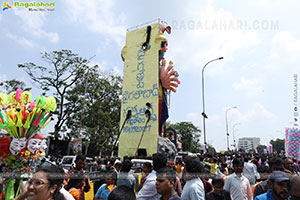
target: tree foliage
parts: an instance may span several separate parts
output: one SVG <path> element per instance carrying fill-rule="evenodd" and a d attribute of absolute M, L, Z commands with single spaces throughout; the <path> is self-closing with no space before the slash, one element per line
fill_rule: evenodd
<path fill-rule="evenodd" d="M 181 138 L 182 144 L 182 150 L 194 153 L 197 153 L 201 151 L 202 149 L 202 148 L 199 142 L 200 132 L 201 132 L 199 128 L 198 128 L 190 122 L 181 122 L 177 123 L 170 126 L 176 130 L 178 135 L 178 136 L 176 137 Z"/>
<path fill-rule="evenodd" d="M 265 145 L 260 145 L 256 148 L 258 153 L 260 154 L 264 154 L 264 149 L 267 149 L 267 146 Z"/>
<path fill-rule="evenodd" d="M 71 90 L 67 92 L 66 98 L 73 108 L 73 111 L 68 119 L 66 124 L 69 128 L 68 135 L 70 137 L 79 137 L 84 138 L 98 148 L 105 151 L 109 144 L 113 143 L 119 130 L 119 122 L 120 114 L 122 81 L 120 77 L 108 72 L 104 73 L 100 70 L 98 66 L 94 66 L 81 77 L 79 79 L 77 84 Z"/>
<path fill-rule="evenodd" d="M 46 92 L 51 92 L 56 99 L 58 105 L 56 114 L 57 116 L 57 121 L 54 127 L 54 131 L 53 135 L 57 140 L 60 136 L 59 134 L 64 124 L 73 111 L 73 108 L 70 102 L 66 101 L 66 95 L 78 81 L 80 77 L 82 77 L 84 73 L 87 69 L 88 60 L 84 59 L 73 53 L 69 50 L 63 50 L 59 51 L 54 51 L 50 53 L 43 52 L 41 58 L 45 61 L 46 65 L 37 65 L 31 62 L 17 65 L 18 67 L 23 69 L 38 86 L 41 89 Z"/>
<path fill-rule="evenodd" d="M 272 144 L 273 149 L 274 153 L 276 150 L 279 154 L 283 149 L 284 151 L 285 141 L 286 140 L 277 138 L 275 141 L 273 140 L 270 141 L 270 144 Z"/>
<path fill-rule="evenodd" d="M 216 154 L 216 150 L 215 149 L 212 145 L 208 145 L 207 149 L 207 153 L 211 155 L 212 155 Z"/>
<path fill-rule="evenodd" d="M 22 81 L 17 80 L 15 79 L 11 79 L 13 80 L 8 80 L 1 82 L 0 81 L 0 86 L 2 89 L 3 90 L 8 94 L 11 92 L 15 91 L 19 88 L 25 91 L 25 90 L 30 92 L 31 88 L 27 88 L 25 83 Z"/>

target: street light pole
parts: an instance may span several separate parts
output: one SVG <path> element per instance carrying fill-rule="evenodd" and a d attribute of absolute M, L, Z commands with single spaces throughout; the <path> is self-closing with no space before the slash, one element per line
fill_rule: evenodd
<path fill-rule="evenodd" d="M 237 123 L 233 125 L 232 133 L 233 135 L 233 143 L 234 151 L 236 148 L 236 141 L 234 133 L 235 131 L 235 126 L 239 125 L 242 123 Z"/>
<path fill-rule="evenodd" d="M 84 88 L 85 86 L 84 95 L 83 104 L 83 108 L 85 107 L 86 101 L 86 96 L 88 84 L 88 80 L 90 71 L 90 68 L 88 68 L 87 73 L 84 78 L 85 82 Z M 80 120 L 79 135 L 79 137 L 81 137 L 82 123 L 83 115 L 81 112 Z"/>
<path fill-rule="evenodd" d="M 227 142 L 227 150 L 229 151 L 230 150 L 229 147 L 229 138 L 228 125 L 227 114 L 229 110 L 237 108 L 235 105 L 234 107 L 232 107 L 228 108 L 225 112 L 226 127 Z"/>
<path fill-rule="evenodd" d="M 203 110 L 202 114 L 203 120 L 203 126 L 204 136 L 204 140 L 205 150 L 207 150 L 206 135 L 205 119 L 208 118 L 205 112 L 205 106 L 204 91 L 204 70 L 209 63 L 219 60 L 223 59 L 223 57 L 219 57 L 219 58 L 214 59 L 206 63 L 202 69 L 202 94 Z"/>

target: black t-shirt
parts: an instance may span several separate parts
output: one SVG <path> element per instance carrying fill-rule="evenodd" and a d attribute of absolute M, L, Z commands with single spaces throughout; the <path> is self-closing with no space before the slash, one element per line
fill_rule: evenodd
<path fill-rule="evenodd" d="M 222 195 L 215 194 L 217 193 L 210 192 L 206 195 L 205 199 L 208 200 L 231 200 L 231 197 L 229 192 L 225 190 L 223 190 L 221 194 Z"/>

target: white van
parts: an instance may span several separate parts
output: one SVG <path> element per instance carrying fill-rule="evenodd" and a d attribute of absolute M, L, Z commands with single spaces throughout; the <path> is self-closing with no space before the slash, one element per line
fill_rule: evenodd
<path fill-rule="evenodd" d="M 142 159 L 132 159 L 131 161 L 133 165 L 131 169 L 133 172 L 134 173 L 140 173 L 142 172 L 142 168 L 143 164 L 147 162 L 153 164 L 153 161 L 152 160 Z"/>
<path fill-rule="evenodd" d="M 71 167 L 75 167 L 75 162 L 76 156 L 72 156 L 70 155 L 68 156 L 64 156 L 62 159 L 61 163 L 61 167 L 67 170 L 69 170 L 73 168 Z M 88 163 L 93 161 L 93 159 L 89 157 L 86 157 L 86 162 Z"/>

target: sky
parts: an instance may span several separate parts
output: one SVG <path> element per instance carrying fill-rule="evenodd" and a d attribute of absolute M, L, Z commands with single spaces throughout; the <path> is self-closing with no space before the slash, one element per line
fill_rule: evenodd
<path fill-rule="evenodd" d="M 171 94 L 169 122 L 174 123 L 185 121 L 191 122 L 202 130 L 202 108 L 201 71 L 204 65 L 209 61 L 221 56 L 225 58 L 211 63 L 205 68 L 205 110 L 208 117 L 206 121 L 206 132 L 207 142 L 215 147 L 218 151 L 226 149 L 226 126 L 225 113 L 228 108 L 236 106 L 236 109 L 231 109 L 227 112 L 228 128 L 230 135 L 230 144 L 233 143 L 233 131 L 237 141 L 241 137 L 259 137 L 265 146 L 271 139 L 284 138 L 284 128 L 293 125 L 294 83 L 293 74 L 299 74 L 300 68 L 300 30 L 298 20 L 300 16 L 300 4 L 295 0 L 248 0 L 242 1 L 192 0 L 186 1 L 172 0 L 160 1 L 156 0 L 146 1 L 89 0 L 84 3 L 78 0 L 63 0 L 55 1 L 54 11 L 29 11 L 28 8 L 14 6 L 14 0 L 5 0 L 12 8 L 2 11 L 4 1 L 0 1 L 1 6 L 0 19 L 0 81 L 14 79 L 18 79 L 33 87 L 37 94 L 41 93 L 22 69 L 18 69 L 17 65 L 28 62 L 33 62 L 37 64 L 45 64 L 41 59 L 41 53 L 64 49 L 68 49 L 84 58 L 92 58 L 91 65 L 97 64 L 105 70 L 114 70 L 116 74 L 123 76 L 123 63 L 120 57 L 120 52 L 125 43 L 127 29 L 159 18 L 172 27 L 172 33 L 167 35 L 169 46 L 165 58 L 174 62 L 174 67 L 178 72 L 181 83 L 176 92 Z M 203 142 L 203 133 L 199 141 Z M 20 2 L 34 2 L 21 0 Z M 50 3 L 54 1 L 43 1 Z"/>

